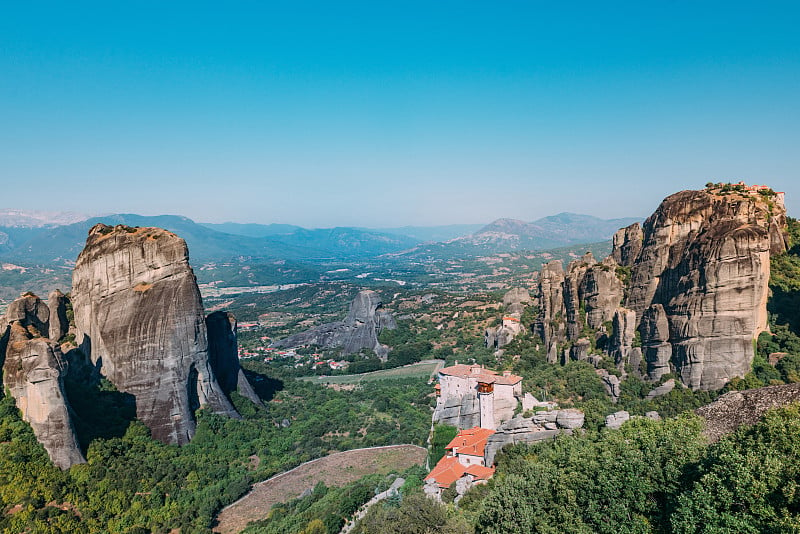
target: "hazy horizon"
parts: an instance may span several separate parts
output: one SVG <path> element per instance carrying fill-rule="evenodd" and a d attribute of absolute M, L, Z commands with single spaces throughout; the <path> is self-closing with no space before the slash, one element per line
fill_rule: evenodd
<path fill-rule="evenodd" d="M 708 181 L 763 183 L 785 192 L 788 214 L 800 215 L 800 131 L 800 41 L 796 36 L 800 7 L 793 3 L 745 4 L 643 3 L 554 5 L 515 1 L 489 6 L 478 3 L 304 3 L 215 7 L 207 4 L 158 3 L 75 5 L 57 3 L 8 6 L 0 23 L 0 113 L 3 119 L 0 161 L 4 205 L 14 208 L 95 213 L 181 214 L 199 222 L 280 223 L 312 228 L 346 226 L 379 228 L 487 223 L 502 217 L 529 221 L 566 211 L 609 219 L 650 215 L 664 197 L 683 189 L 699 189 Z"/>

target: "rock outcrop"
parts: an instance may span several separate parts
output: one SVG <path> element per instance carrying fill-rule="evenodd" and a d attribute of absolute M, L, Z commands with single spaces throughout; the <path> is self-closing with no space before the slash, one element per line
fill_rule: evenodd
<path fill-rule="evenodd" d="M 674 379 L 669 379 L 659 386 L 650 391 L 645 397 L 645 400 L 650 400 L 657 397 L 669 394 L 675 387 L 676 383 Z"/>
<path fill-rule="evenodd" d="M 631 225 L 616 232 L 612 241 L 613 246 L 612 253 L 612 257 L 618 265 L 629 267 L 632 266 L 641 251 L 643 239 L 643 234 L 642 229 L 638 222 Z"/>
<path fill-rule="evenodd" d="M 609 415 L 605 418 L 605 426 L 610 429 L 615 430 L 619 429 L 624 423 L 631 419 L 629 412 L 625 411 L 619 411 Z"/>
<path fill-rule="evenodd" d="M 563 433 L 571 434 L 573 430 L 583 427 L 584 415 L 580 410 L 570 409 L 564 409 L 537 413 L 533 418 L 526 418 L 519 415 L 505 422 L 497 428 L 496 432 L 488 438 L 484 453 L 484 464 L 490 466 L 494 464 L 496 454 L 507 445 L 519 443 L 533 443 L 554 438 Z"/>
<path fill-rule="evenodd" d="M 713 185 L 702 191 L 684 191 L 666 198 L 641 228 L 638 223 L 622 229 L 614 236 L 612 255 L 598 264 L 587 257 L 571 262 L 565 273 L 556 261 L 543 266 L 539 279 L 540 313 L 534 329 L 543 340 L 548 360 L 553 363 L 570 358 L 594 361 L 599 349 L 612 358 L 619 369 L 655 382 L 668 373 L 676 373 L 683 384 L 693 389 L 717 390 L 733 378 L 749 372 L 753 357 L 753 341 L 767 326 L 766 303 L 768 292 L 770 254 L 782 252 L 787 246 L 784 198 L 763 186 Z M 579 338 L 587 338 L 586 327 L 595 331 L 594 348 L 587 356 L 585 343 L 578 344 Z"/>
<path fill-rule="evenodd" d="M 69 323 L 67 315 L 68 298 L 60 290 L 56 289 L 50 293 L 47 304 L 49 311 L 49 338 L 54 342 L 58 342 L 69 331 Z"/>
<path fill-rule="evenodd" d="M 768 410 L 796 402 L 800 402 L 800 383 L 772 386 L 742 391 L 734 391 L 724 394 L 715 401 L 694 411 L 705 420 L 705 426 L 704 435 L 712 442 L 716 442 L 722 437 L 733 432 L 742 425 L 752 425 L 759 421 Z"/>
<path fill-rule="evenodd" d="M 536 330 L 543 341 L 549 363 L 558 363 L 558 342 L 565 338 L 565 323 L 563 318 L 564 308 L 564 287 L 565 277 L 561 261 L 551 261 L 543 266 L 539 278 L 540 312 L 536 322 Z"/>
<path fill-rule="evenodd" d="M 63 470 L 85 460 L 80 450 L 72 421 L 69 404 L 65 394 L 63 380 L 67 368 L 58 345 L 46 337 L 50 313 L 47 307 L 37 296 L 26 295 L 10 305 L 5 319 L 0 327 L 0 350 L 5 356 L 3 367 L 3 385 L 14 398 L 24 420 L 29 423 L 37 439 L 44 447 L 54 464 Z"/>
<path fill-rule="evenodd" d="M 522 322 L 522 316 L 526 304 L 530 304 L 532 300 L 528 291 L 522 288 L 515 288 L 507 292 L 503 298 L 504 311 L 502 319 L 502 324 L 498 327 L 491 327 L 486 329 L 484 335 L 484 341 L 487 348 L 499 349 L 510 343 L 518 335 L 525 330 L 525 326 Z"/>
<path fill-rule="evenodd" d="M 656 375 L 663 374 L 665 354 L 663 343 L 671 344 L 671 361 L 683 383 L 694 389 L 719 389 L 732 378 L 748 373 L 753 357 L 753 340 L 767 327 L 766 304 L 768 289 L 770 253 L 785 251 L 785 209 L 779 197 L 745 190 L 724 192 L 720 188 L 701 191 L 684 191 L 668 197 L 644 224 L 642 249 L 632 266 L 631 284 L 626 307 L 635 311 L 639 321 L 651 305 L 662 305 L 668 323 L 669 339 L 664 341 L 663 328 L 658 329 L 658 340 L 642 336 L 647 347 L 662 347 L 660 351 L 647 351 L 646 360 Z M 643 329 L 653 332 L 652 324 L 645 324 Z"/>
<path fill-rule="evenodd" d="M 365 348 L 373 350 L 381 359 L 386 360 L 388 356 L 388 348 L 380 344 L 377 338 L 378 334 L 384 329 L 394 329 L 396 325 L 391 314 L 381 309 L 382 305 L 380 297 L 376 292 L 369 290 L 364 290 L 359 292 L 351 304 L 346 320 L 321 325 L 304 332 L 298 333 L 273 343 L 272 347 L 281 348 L 297 347 L 307 345 L 315 345 L 325 348 L 332 348 L 341 347 L 344 354 L 351 354 L 356 353 Z"/>
<path fill-rule="evenodd" d="M 588 269 L 583 278 L 580 291 L 581 299 L 584 304 L 586 312 L 586 324 L 593 329 L 598 329 L 605 323 L 612 320 L 616 309 L 620 306 L 624 295 L 624 285 L 616 273 L 617 264 L 610 256 L 601 262 Z"/>
<path fill-rule="evenodd" d="M 556 429 L 548 430 L 537 424 L 531 419 L 518 416 L 501 425 L 493 435 L 489 436 L 484 452 L 484 461 L 485 465 L 493 465 L 497 454 L 501 449 L 507 445 L 519 443 L 532 443 L 555 438 L 564 431 Z"/>
<path fill-rule="evenodd" d="M 6 312 L 6 324 L 10 325 L 16 322 L 20 323 L 27 329 L 33 329 L 31 335 L 38 337 L 43 337 L 47 338 L 49 335 L 50 311 L 47 305 L 37 296 L 31 293 L 27 293 L 22 296 L 11 303 Z"/>
<path fill-rule="evenodd" d="M 195 430 L 194 410 L 204 405 L 216 412 L 234 417 L 238 415 L 220 387 L 209 362 L 208 341 L 201 299 L 195 277 L 188 261 L 188 251 L 185 241 L 172 233 L 158 228 L 133 228 L 120 225 L 114 227 L 98 224 L 90 230 L 85 247 L 78 257 L 73 275 L 72 297 L 78 343 L 98 372 L 106 377 L 121 391 L 134 395 L 137 417 L 149 427 L 154 438 L 166 443 L 183 444 L 190 440 Z"/>
<path fill-rule="evenodd" d="M 230 398 L 231 393 L 235 391 L 259 406 L 263 407 L 263 403 L 248 381 L 239 363 L 236 329 L 237 324 L 235 316 L 228 312 L 218 311 L 210 314 L 205 318 L 205 322 L 208 336 L 209 360 L 212 369 L 223 392 Z"/>
<path fill-rule="evenodd" d="M 635 312 L 622 308 L 618 308 L 614 314 L 612 323 L 613 328 L 608 351 L 613 358 L 616 364 L 621 367 L 626 363 L 630 363 L 630 355 L 635 341 L 636 327 L 636 316 Z"/>
<path fill-rule="evenodd" d="M 481 420 L 480 405 L 477 395 L 473 392 L 467 392 L 461 396 L 450 396 L 445 399 L 443 404 L 437 407 L 432 421 L 462 429 L 472 428 L 476 426 L 480 426 Z"/>

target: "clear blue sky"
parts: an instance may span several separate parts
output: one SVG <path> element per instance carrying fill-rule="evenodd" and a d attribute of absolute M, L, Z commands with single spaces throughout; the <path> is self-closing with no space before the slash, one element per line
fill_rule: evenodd
<path fill-rule="evenodd" d="M 372 2 L 199 2 L 5 3 L 0 22 L 0 207 L 99 212 L 178 213 L 201 221 L 282 222 L 308 226 L 434 224 L 489 221 L 501 216 L 530 220 L 565 210 L 608 217 L 648 215 L 668 193 L 703 186 L 707 180 L 765 182 L 786 193 L 790 214 L 800 215 L 800 12 L 797 2 L 643 2 L 424 1 Z"/>

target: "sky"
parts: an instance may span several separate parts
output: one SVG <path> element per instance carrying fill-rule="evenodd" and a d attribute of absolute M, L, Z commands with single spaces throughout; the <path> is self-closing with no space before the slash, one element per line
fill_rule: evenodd
<path fill-rule="evenodd" d="M 707 181 L 763 183 L 785 192 L 789 215 L 800 216 L 800 5 L 796 2 L 645 2 L 430 1 L 372 2 L 8 2 L 0 15 L 0 207 L 100 213 L 180 214 L 204 222 L 292 223 L 308 227 L 427 225 L 488 222 L 502 216 L 528 220 L 567 211 L 609 218 L 649 215 L 663 198 L 678 190 L 702 188 Z"/>

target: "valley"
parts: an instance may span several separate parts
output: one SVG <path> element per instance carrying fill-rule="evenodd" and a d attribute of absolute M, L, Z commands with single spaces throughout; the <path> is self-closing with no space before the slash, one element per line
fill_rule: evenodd
<path fill-rule="evenodd" d="M 778 462 L 789 462 L 795 442 L 757 441 L 777 427 L 795 437 L 800 338 L 796 332 L 799 227 L 770 193 L 710 183 L 706 189 L 669 196 L 641 228 L 638 222 L 613 232 L 610 240 L 543 250 L 512 250 L 457 257 L 428 250 L 360 258 L 277 260 L 261 257 L 195 260 L 178 234 L 154 227 L 94 225 L 74 268 L 8 266 L 8 293 L 27 283 L 42 290 L 63 282 L 68 293 L 40 300 L 31 293 L 6 304 L 3 340 L 5 397 L 0 402 L 4 481 L 0 493 L 6 512 L 0 523 L 7 530 L 94 532 L 240 531 L 251 532 L 338 532 L 357 509 L 399 476 L 405 480 L 395 496 L 366 510 L 352 532 L 408 532 L 409 525 L 458 533 L 544 531 L 559 517 L 570 517 L 576 531 L 617 532 L 630 513 L 663 531 L 690 532 L 708 479 L 679 472 L 726 469 L 720 446 L 746 454 L 743 444 L 752 439 Z M 494 476 L 429 487 L 434 465 L 448 458 L 443 446 L 475 425 L 493 432 L 484 460 Z M 350 467 L 334 460 L 346 451 L 405 444 L 414 458 L 358 461 Z M 749 408 L 767 401 L 744 401 L 747 408 L 727 408 L 739 391 L 766 388 L 777 411 Z M 476 368 L 479 395 L 446 385 L 445 376 Z M 630 483 L 620 465 L 630 470 L 647 502 L 618 493 Z M 765 505 L 792 519 L 794 501 L 770 498 Z M 29 410 L 28 397 L 51 398 L 48 415 Z M 734 508 L 733 515 L 765 525 L 786 524 Z M 783 472 L 762 481 L 770 488 L 792 478 L 794 471 L 782 463 Z M 593 488 L 574 505 L 562 506 L 559 499 L 579 488 Z M 310 471 L 289 485 L 285 473 L 297 466 L 325 466 Z M 730 272 L 737 272 L 736 301 L 725 295 Z M 722 428 L 719 445 L 706 440 L 705 428 Z M 513 380 L 515 393 L 500 394 L 505 380 Z M 53 371 L 45 383 L 35 374 L 49 366 Z M 530 519 L 508 524 L 507 512 Z M 153 337 L 164 349 L 149 354 Z M 254 488 L 245 502 L 225 508 Z M 710 323 L 697 310 L 712 310 Z M 603 514 L 591 507 L 605 502 Z"/>

